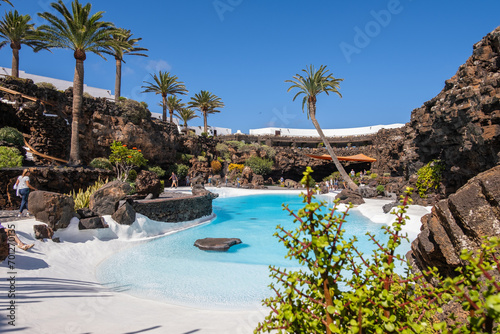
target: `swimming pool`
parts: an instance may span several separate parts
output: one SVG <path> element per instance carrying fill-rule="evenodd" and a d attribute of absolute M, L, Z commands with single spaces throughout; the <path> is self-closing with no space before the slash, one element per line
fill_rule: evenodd
<path fill-rule="evenodd" d="M 272 295 L 268 287 L 271 282 L 268 265 L 299 269 L 297 264 L 284 258 L 287 249 L 273 235 L 278 224 L 290 229 L 294 227 L 293 220 L 281 207 L 281 203 L 288 203 L 293 210 L 303 207 L 302 198 L 295 194 L 255 195 L 215 199 L 213 203 L 217 217 L 213 222 L 147 242 L 113 255 L 99 266 L 96 274 L 100 282 L 113 288 L 139 297 L 158 300 L 179 305 L 201 308 L 230 309 L 239 309 L 254 308 L 261 305 L 261 300 Z M 374 224 L 354 210 L 350 212 L 345 228 L 347 238 L 355 234 L 359 240 L 358 247 L 365 254 L 370 253 L 373 246 L 365 234 L 368 230 L 376 234 L 379 240 L 387 240 L 379 224 Z M 218 252 L 202 251 L 193 246 L 195 240 L 206 237 L 234 237 L 242 239 L 242 244 L 231 247 L 228 252 Z M 400 247 L 401 255 L 410 249 L 409 243 Z"/>

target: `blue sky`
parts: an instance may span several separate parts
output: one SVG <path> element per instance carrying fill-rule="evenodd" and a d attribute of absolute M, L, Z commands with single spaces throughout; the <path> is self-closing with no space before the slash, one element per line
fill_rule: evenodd
<path fill-rule="evenodd" d="M 271 126 L 298 128 L 314 128 L 302 111 L 300 101 L 292 102 L 293 92 L 287 93 L 288 84 L 284 82 L 310 64 L 327 66 L 335 77 L 343 78 L 340 89 L 343 97 L 321 94 L 318 98 L 318 119 L 323 128 L 341 128 L 409 122 L 411 111 L 441 92 L 446 79 L 451 78 L 471 54 L 473 44 L 499 25 L 500 2 L 496 0 L 468 1 L 389 0 L 375 1 L 222 0 L 152 1 L 103 0 L 91 2 L 93 11 L 105 11 L 104 20 L 113 22 L 116 26 L 130 29 L 135 37 L 142 37 L 141 46 L 149 49 L 149 58 L 128 56 L 123 68 L 122 96 L 148 102 L 151 112 L 161 112 L 159 95 L 140 93 L 144 80 L 149 81 L 151 73 L 168 70 L 186 84 L 189 94 L 181 98 L 186 101 L 201 90 L 207 90 L 219 96 L 226 105 L 220 114 L 210 115 L 208 124 L 246 132 L 250 129 Z M 42 51 L 36 54 L 25 45 L 20 52 L 20 69 L 29 73 L 72 81 L 75 62 L 71 50 Z M 114 90 L 115 61 L 111 57 L 106 61 L 89 53 L 85 62 L 85 83 L 91 86 Z M 21 14 L 30 14 L 37 25 L 43 23 L 36 13 L 52 10 L 48 0 L 10 0 Z M 11 67 L 11 49 L 7 46 L 0 50 L 0 66 Z M 202 119 L 195 119 L 189 125 L 202 125 Z M 0 12 L 11 10 L 10 6 L 2 4 Z"/>

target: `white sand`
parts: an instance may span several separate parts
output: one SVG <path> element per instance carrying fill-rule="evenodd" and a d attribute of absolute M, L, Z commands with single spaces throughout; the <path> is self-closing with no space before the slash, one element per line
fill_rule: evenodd
<path fill-rule="evenodd" d="M 110 225 L 110 229 L 97 231 L 78 231 L 76 219 L 67 229 L 57 231 L 55 236 L 61 237 L 62 243 L 44 242 L 34 239 L 33 225 L 38 223 L 33 218 L 3 225 L 14 225 L 19 236 L 26 243 L 35 243 L 34 248 L 26 252 L 16 248 L 12 271 L 7 260 L 0 265 L 0 332 L 53 333 L 171 333 L 175 334 L 228 333 L 252 333 L 257 323 L 269 313 L 266 309 L 225 311 L 190 308 L 137 298 L 121 292 L 117 292 L 99 284 L 95 276 L 96 267 L 109 256 L 118 251 L 145 241 L 171 232 L 172 225 L 152 221 L 140 215 L 131 227 L 125 227 L 115 224 L 110 217 L 105 217 Z M 390 201 L 367 200 L 367 203 L 356 208 L 364 215 L 379 223 L 389 223 L 394 221 L 394 215 L 384 215 L 380 207 Z M 430 212 L 430 208 L 412 206 L 409 211 L 410 221 L 406 230 L 417 233 L 420 226 L 420 216 Z M 224 188 L 215 190 L 223 197 L 275 192 L 268 190 L 264 191 Z M 7 308 L 15 301 L 15 327 L 8 324 L 10 312 Z M 9 281 L 10 277 L 15 277 L 15 299 L 8 296 L 11 286 Z M 181 223 L 181 228 L 204 222 Z M 281 193 L 288 190 L 277 190 Z M 212 217 L 207 217 L 209 222 Z"/>

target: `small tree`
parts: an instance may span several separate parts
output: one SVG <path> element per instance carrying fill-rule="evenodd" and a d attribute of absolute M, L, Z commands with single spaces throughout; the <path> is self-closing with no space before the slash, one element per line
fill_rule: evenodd
<path fill-rule="evenodd" d="M 117 175 L 117 179 L 123 181 L 127 180 L 128 176 L 130 172 L 134 167 L 138 167 L 145 166 L 147 162 L 140 150 L 134 147 L 131 149 L 127 148 L 127 145 L 124 145 L 120 142 L 113 141 L 110 147 L 112 152 L 109 158 L 109 160 L 114 166 L 115 171 Z"/>

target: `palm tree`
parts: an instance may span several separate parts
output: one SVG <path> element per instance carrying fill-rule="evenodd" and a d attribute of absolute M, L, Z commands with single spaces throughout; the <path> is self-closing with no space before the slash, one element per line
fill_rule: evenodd
<path fill-rule="evenodd" d="M 187 132 L 188 127 L 187 122 L 195 118 L 199 118 L 198 114 L 197 116 L 195 112 L 195 111 L 189 108 L 181 108 L 181 109 L 177 111 L 176 116 L 183 120 L 184 124 L 185 131 Z"/>
<path fill-rule="evenodd" d="M 40 39 L 47 44 L 48 48 L 60 48 L 74 50 L 73 54 L 76 61 L 73 85 L 73 100 L 72 123 L 71 143 L 69 164 L 80 165 L 79 128 L 79 123 L 82 103 L 84 76 L 84 63 L 87 52 L 92 52 L 104 58 L 103 53 L 111 51 L 111 47 L 117 42 L 112 39 L 112 34 L 119 34 L 119 32 L 113 24 L 109 22 L 101 21 L 104 12 L 100 11 L 90 16 L 91 6 L 90 2 L 83 6 L 76 0 L 72 1 L 72 11 L 70 12 L 61 0 L 56 3 L 52 3 L 51 7 L 55 9 L 63 18 L 60 18 L 49 12 L 39 13 L 38 15 L 50 23 L 39 27 Z"/>
<path fill-rule="evenodd" d="M 168 96 L 167 101 L 167 107 L 169 111 L 170 115 L 170 123 L 174 122 L 173 121 L 174 110 L 175 111 L 179 111 L 186 105 L 180 101 L 182 100 L 178 98 L 174 95 L 170 95 L 172 96 Z"/>
<path fill-rule="evenodd" d="M 216 108 L 223 108 L 224 105 L 220 98 L 213 94 L 207 91 L 202 90 L 201 92 L 192 97 L 190 103 L 189 101 L 189 106 L 200 110 L 203 116 L 204 120 L 204 133 L 208 133 L 207 116 L 208 114 L 221 112 Z"/>
<path fill-rule="evenodd" d="M 352 190 L 357 190 L 357 186 L 348 175 L 339 161 L 324 134 L 316 118 L 316 107 L 317 95 L 324 92 L 329 96 L 329 92 L 335 93 L 341 97 L 343 97 L 338 90 L 339 84 L 343 79 L 336 78 L 327 70 L 325 65 L 321 65 L 317 72 L 312 64 L 308 68 L 301 70 L 307 74 L 305 76 L 297 74 L 292 78 L 295 80 L 287 80 L 285 81 L 293 84 L 288 88 L 288 92 L 296 87 L 299 90 L 292 100 L 295 100 L 299 95 L 303 95 L 302 106 L 303 111 L 306 104 L 307 104 L 307 114 L 310 118 L 318 133 L 325 145 L 337 169 L 344 180 Z"/>
<path fill-rule="evenodd" d="M 30 23 L 31 19 L 30 15 L 20 15 L 16 10 L 6 13 L 2 21 L 0 21 L 0 38 L 4 40 L 0 44 L 0 49 L 8 43 L 12 49 L 12 68 L 11 75 L 15 77 L 19 77 L 19 52 L 22 44 L 26 45 L 34 49 L 39 45 L 41 50 L 41 44 L 37 39 L 33 23 Z"/>
<path fill-rule="evenodd" d="M 163 121 L 166 121 L 167 95 L 171 95 L 180 94 L 185 95 L 188 91 L 185 87 L 183 82 L 178 81 L 178 77 L 167 72 L 159 71 L 158 75 L 156 74 L 152 75 L 154 82 L 146 82 L 145 80 L 146 85 L 141 87 L 145 89 L 143 92 L 144 93 L 152 92 L 156 94 L 160 94 L 162 97 L 163 117 Z"/>
<path fill-rule="evenodd" d="M 139 52 L 144 51 L 149 51 L 147 48 L 137 47 L 137 43 L 143 38 L 131 38 L 132 34 L 130 30 L 119 28 L 119 34 L 113 34 L 112 36 L 114 40 L 120 42 L 112 46 L 112 51 L 110 54 L 115 57 L 116 65 L 115 90 L 115 102 L 118 102 L 121 95 L 121 84 L 122 62 L 125 63 L 123 59 L 124 55 L 131 55 L 142 56 L 147 57 L 147 55 Z"/>

